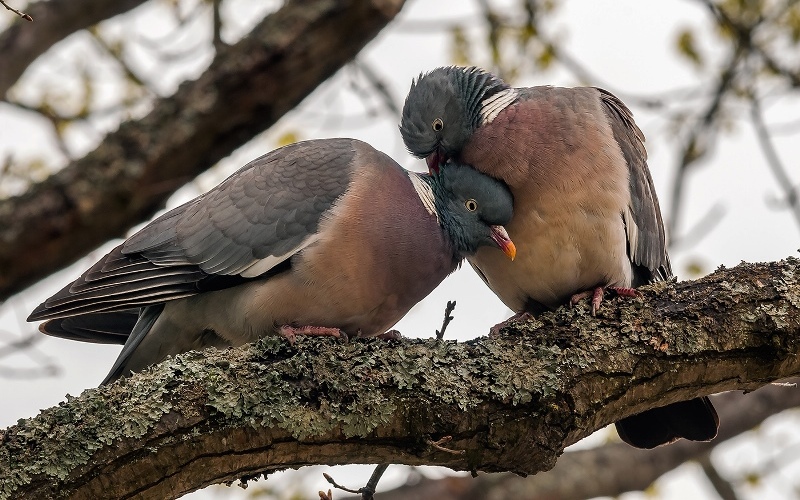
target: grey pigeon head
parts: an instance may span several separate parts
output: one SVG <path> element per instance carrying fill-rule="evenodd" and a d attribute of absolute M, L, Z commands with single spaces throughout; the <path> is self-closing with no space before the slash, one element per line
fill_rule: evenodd
<path fill-rule="evenodd" d="M 470 166 L 450 162 L 441 166 L 438 173 L 429 177 L 435 196 L 435 201 L 442 226 L 455 246 L 458 254 L 462 257 L 472 255 L 482 246 L 495 246 L 504 251 L 513 260 L 516 250 L 503 226 L 510 221 L 513 213 L 513 198 L 508 188 L 503 182 L 480 173 Z"/>
<path fill-rule="evenodd" d="M 435 69 L 413 81 L 402 112 L 400 131 L 407 149 L 415 157 L 428 159 L 429 168 L 433 171 L 450 158 L 456 158 L 473 132 L 481 123 L 482 104 L 493 95 L 510 88 L 507 84 L 490 73 L 476 67 L 461 67 L 449 66 Z"/>

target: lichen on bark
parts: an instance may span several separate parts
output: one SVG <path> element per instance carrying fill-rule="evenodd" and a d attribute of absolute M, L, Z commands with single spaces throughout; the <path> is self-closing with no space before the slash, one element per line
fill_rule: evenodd
<path fill-rule="evenodd" d="M 303 338 L 293 346 L 281 339 L 267 338 L 241 348 L 187 353 L 113 385 L 87 391 L 4 431 L 0 437 L 0 496 L 25 497 L 123 498 L 132 496 L 173 497 L 206 485 L 308 464 L 391 463 L 444 465 L 455 469 L 533 473 L 551 468 L 564 448 L 606 424 L 648 408 L 717 391 L 757 388 L 765 383 L 800 373 L 798 338 L 800 331 L 800 262 L 793 258 L 770 264 L 743 264 L 692 282 L 669 283 L 643 289 L 642 298 L 607 301 L 595 319 L 584 306 L 559 310 L 503 330 L 500 335 L 463 342 L 409 339 L 398 342 L 369 339 L 342 343 L 333 339 Z M 444 436 L 453 436 L 447 447 L 467 451 L 463 455 L 448 454 L 427 444 Z"/>

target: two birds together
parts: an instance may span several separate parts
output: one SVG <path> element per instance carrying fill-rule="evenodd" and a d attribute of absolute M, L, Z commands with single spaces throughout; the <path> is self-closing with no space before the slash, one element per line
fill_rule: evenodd
<path fill-rule="evenodd" d="M 609 92 L 597 88 L 511 87 L 496 76 L 477 68 L 441 67 L 412 82 L 404 107 L 400 130 L 409 152 L 427 160 L 430 174 L 413 174 L 365 143 L 350 139 L 313 140 L 286 146 L 250 162 L 211 191 L 163 215 L 126 240 L 74 281 L 35 309 L 28 321 L 47 320 L 39 329 L 46 334 L 83 341 L 125 344 L 104 384 L 172 356 L 195 348 L 238 346 L 269 334 L 376 336 L 383 333 L 467 258 L 486 284 L 518 315 L 543 311 L 589 295 L 594 313 L 608 288 L 628 295 L 633 287 L 672 276 L 658 202 L 646 162 L 644 138 L 626 106 Z M 621 439 L 636 447 L 650 448 L 682 438 L 707 441 L 716 435 L 719 420 L 707 397 L 655 408 L 616 423 Z"/>

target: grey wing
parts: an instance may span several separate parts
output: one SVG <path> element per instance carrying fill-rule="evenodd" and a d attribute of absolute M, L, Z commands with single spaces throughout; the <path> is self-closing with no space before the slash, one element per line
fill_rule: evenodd
<path fill-rule="evenodd" d="M 112 251 L 79 278 L 39 306 L 29 317 L 30 321 L 109 311 L 117 311 L 156 304 L 209 290 L 232 286 L 248 279 L 262 278 L 288 268 L 290 257 L 315 241 L 318 227 L 323 215 L 347 189 L 352 179 L 355 141 L 351 139 L 333 139 L 296 143 L 274 151 L 251 162 L 209 192 L 159 217 Z"/>
<path fill-rule="evenodd" d="M 622 101 L 608 91 L 598 88 L 605 113 L 612 128 L 614 136 L 621 149 L 629 170 L 630 205 L 622 215 L 625 223 L 628 241 L 628 253 L 634 269 L 634 287 L 648 282 L 665 279 L 672 276 L 671 266 L 667 252 L 665 233 L 657 197 L 647 164 L 647 154 L 644 145 L 644 135 L 635 123 L 632 114 Z"/>

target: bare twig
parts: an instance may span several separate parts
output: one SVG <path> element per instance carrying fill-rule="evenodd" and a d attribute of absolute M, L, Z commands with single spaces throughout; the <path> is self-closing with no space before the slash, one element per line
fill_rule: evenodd
<path fill-rule="evenodd" d="M 373 500 L 373 497 L 376 490 L 377 484 L 384 473 L 388 469 L 389 464 L 381 464 L 377 465 L 370 478 L 366 486 L 362 490 L 362 500 Z"/>
<path fill-rule="evenodd" d="M 366 485 L 356 490 L 339 485 L 329 474 L 323 472 L 323 475 L 328 482 L 337 489 L 356 494 L 361 494 L 363 500 L 373 500 L 377 485 L 380 479 L 390 464 L 379 464 L 376 467 Z M 320 491 L 319 493 L 321 499 L 329 498 L 330 499 L 333 497 L 329 489 L 327 493 Z"/>
<path fill-rule="evenodd" d="M 449 324 L 454 318 L 451 314 L 455 308 L 456 304 L 456 301 L 448 301 L 445 310 L 444 317 L 442 325 L 441 330 L 436 330 L 436 340 L 442 340 L 446 329 Z"/>
<path fill-rule="evenodd" d="M 34 21 L 32 17 L 26 13 L 20 11 L 9 6 L 5 1 L 1 0 L 0 0 L 0 4 L 1 4 L 8 10 L 14 13 L 23 19 L 24 19 L 31 22 Z"/>
<path fill-rule="evenodd" d="M 440 451 L 455 455 L 465 455 L 467 451 L 463 450 L 455 450 L 441 446 L 453 440 L 452 436 L 445 436 L 435 442 L 429 439 L 427 440 L 427 444 L 436 449 Z"/>
<path fill-rule="evenodd" d="M 340 485 L 327 473 L 322 473 L 327 482 L 331 484 L 334 488 L 342 490 L 348 492 L 357 494 L 361 494 L 361 489 L 355 490 L 357 489 L 351 489 L 344 486 Z"/>

